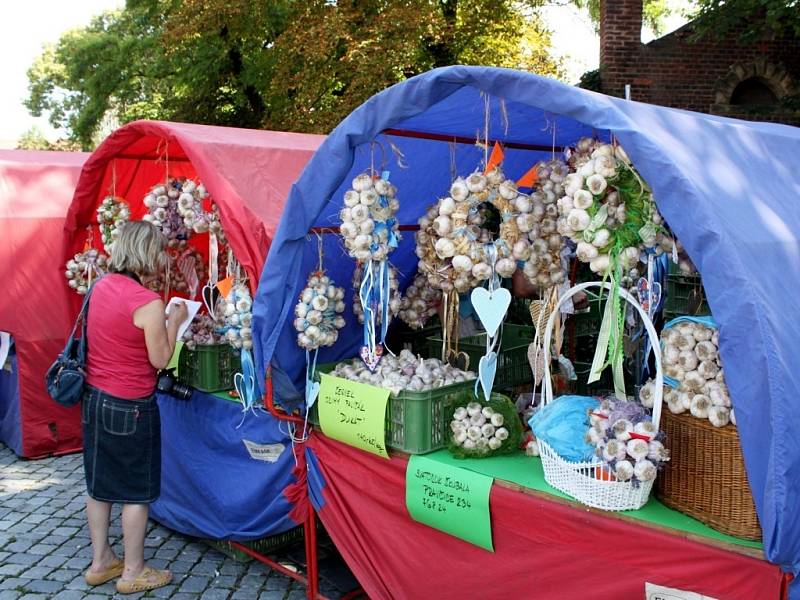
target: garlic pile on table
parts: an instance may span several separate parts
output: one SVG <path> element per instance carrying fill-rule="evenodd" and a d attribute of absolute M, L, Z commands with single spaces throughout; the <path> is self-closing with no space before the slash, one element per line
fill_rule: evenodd
<path fill-rule="evenodd" d="M 352 188 L 344 193 L 344 205 L 340 212 L 340 232 L 349 255 L 360 262 L 385 260 L 390 252 L 395 248 L 400 238 L 399 225 L 395 217 L 399 207 L 395 186 L 382 178 L 374 178 L 366 172 L 353 178 Z"/>
<path fill-rule="evenodd" d="M 477 402 L 471 402 L 465 406 L 458 407 L 454 411 L 450 425 L 454 442 L 465 449 L 488 452 L 498 450 L 509 437 L 509 430 L 504 425 L 504 416 L 489 406 L 483 406 Z"/>
<path fill-rule="evenodd" d="M 114 243 L 119 235 L 119 230 L 122 225 L 130 219 L 130 210 L 128 205 L 122 198 L 114 196 L 106 196 L 97 208 L 97 220 L 101 235 L 102 242 L 107 253 L 111 253 Z"/>
<path fill-rule="evenodd" d="M 657 209 L 650 189 L 634 169 L 621 146 L 616 146 L 583 137 L 569 160 L 572 171 L 564 180 L 564 196 L 558 199 L 558 232 L 577 243 L 576 253 L 579 260 L 588 264 L 594 273 L 604 275 L 615 270 L 618 263 L 625 270 L 637 265 L 642 249 L 652 249 L 657 254 L 671 250 L 673 241 L 665 229 L 663 219 Z"/>
<path fill-rule="evenodd" d="M 182 183 L 180 179 L 170 177 L 166 184 L 157 184 L 146 194 L 143 200 L 144 205 L 150 210 L 141 219 L 150 222 L 159 227 L 166 238 L 170 247 L 177 247 L 180 241 L 186 240 L 190 237 L 192 230 L 187 228 L 178 207 L 178 201 L 181 195 L 181 189 Z"/>
<path fill-rule="evenodd" d="M 389 320 L 398 315 L 402 304 L 396 270 L 389 265 L 389 286 L 390 290 L 389 299 Z M 359 292 L 363 276 L 363 265 L 358 264 L 353 275 L 353 313 L 357 316 L 359 323 L 364 324 L 364 310 L 361 303 Z M 376 318 L 374 322 L 378 325 L 382 323 L 382 319 L 380 307 L 374 306 Z M 378 269 L 378 265 L 373 263 L 373 273 L 377 287 Z"/>
<path fill-rule="evenodd" d="M 440 199 L 436 205 L 430 207 L 419 221 L 419 230 L 416 236 L 416 254 L 420 260 L 418 269 L 427 276 L 430 285 L 445 292 L 453 290 L 463 293 L 481 285 L 493 275 L 486 246 L 493 244 L 496 249 L 497 259 L 494 270 L 502 277 L 510 277 L 516 269 L 513 251 L 521 236 L 516 217 L 518 213 L 515 202 L 520 195 L 514 182 L 506 178 L 500 168 L 495 168 L 486 175 L 476 171 L 466 178 L 459 177 L 452 183 L 449 196 Z M 496 235 L 485 228 L 486 214 L 490 206 L 500 214 L 501 221 Z"/>
<path fill-rule="evenodd" d="M 179 178 L 175 180 L 174 188 L 180 191 L 177 200 L 177 211 L 183 219 L 184 226 L 189 230 L 199 233 L 203 233 L 209 231 L 209 217 L 203 208 L 203 200 L 207 198 L 209 194 L 202 183 L 198 183 L 191 179 Z"/>
<path fill-rule="evenodd" d="M 656 429 L 650 417 L 641 404 L 609 398 L 602 401 L 599 407 L 589 413 L 589 428 L 585 438 L 587 442 L 595 446 L 595 453 L 598 459 L 608 465 L 608 469 L 618 481 L 632 481 L 634 485 L 655 479 L 660 464 L 669 460 L 669 452 L 663 445 L 664 434 Z"/>
<path fill-rule="evenodd" d="M 343 287 L 336 287 L 333 281 L 326 275 L 317 273 L 310 276 L 305 287 L 301 293 L 295 309 L 295 315 L 294 326 L 298 333 L 297 342 L 299 346 L 308 350 L 334 345 L 338 338 L 338 330 L 345 326 L 345 321 L 342 315 L 345 309 L 344 299 L 345 291 Z"/>
<path fill-rule="evenodd" d="M 569 171 L 568 166 L 559 158 L 540 164 L 537 170 L 538 179 L 530 196 L 519 195 L 514 202 L 519 213 L 516 219 L 519 229 L 524 235 L 513 247 L 513 259 L 524 262 L 523 272 L 530 283 L 542 289 L 563 283 L 566 278 L 566 272 L 562 264 L 561 255 L 565 242 L 557 227 L 559 212 L 557 200 L 564 195 L 564 182 Z"/>
<path fill-rule="evenodd" d="M 217 325 L 210 315 L 204 313 L 197 316 L 191 323 L 183 335 L 182 340 L 188 349 L 193 350 L 198 346 L 205 346 L 218 345 L 225 342 L 223 338 L 216 331 Z"/>
<path fill-rule="evenodd" d="M 408 286 L 402 299 L 398 316 L 413 329 L 419 329 L 423 328 L 428 319 L 435 315 L 442 299 L 441 290 L 431 287 L 427 282 L 427 278 L 418 271 L 411 285 Z"/>
<path fill-rule="evenodd" d="M 91 248 L 83 252 L 75 254 L 73 258 L 68 260 L 66 264 L 65 277 L 67 278 L 69 287 L 75 290 L 78 294 L 83 295 L 87 293 L 89 286 L 107 271 L 109 257 L 97 249 Z"/>
<path fill-rule="evenodd" d="M 681 321 L 663 330 L 661 338 L 664 375 L 676 382 L 677 388 L 664 386 L 664 401 L 672 414 L 688 412 L 697 418 L 708 419 L 715 427 L 723 427 L 729 423 L 735 425 L 735 417 L 724 376 L 719 353 L 719 337 L 718 330 L 693 321 Z M 654 392 L 654 382 L 650 380 L 644 384 L 640 391 L 640 400 L 645 406 L 652 405 Z"/>
<path fill-rule="evenodd" d="M 360 358 L 338 364 L 330 374 L 334 376 L 375 386 L 390 390 L 394 396 L 405 390 L 414 392 L 430 390 L 475 379 L 476 375 L 470 371 L 462 371 L 437 359 L 425 359 L 419 358 L 405 348 L 396 356 L 384 355 L 374 373 L 368 370 Z"/>
<path fill-rule="evenodd" d="M 218 303 L 218 308 L 223 325 L 217 328 L 217 332 L 224 336 L 225 341 L 235 348 L 252 349 L 252 300 L 248 286 L 243 283 L 237 283 L 232 288 L 230 292 L 223 302 Z"/>

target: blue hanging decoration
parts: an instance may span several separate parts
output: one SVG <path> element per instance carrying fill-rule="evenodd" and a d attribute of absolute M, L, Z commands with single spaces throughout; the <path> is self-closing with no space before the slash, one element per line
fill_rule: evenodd
<path fill-rule="evenodd" d="M 244 413 L 241 421 L 237 427 L 237 429 L 241 426 L 247 413 L 250 412 L 256 416 L 255 407 L 256 397 L 255 370 L 253 358 L 250 350 L 242 349 L 240 356 L 242 370 L 234 375 L 234 387 L 238 394 L 243 407 L 242 412 Z"/>

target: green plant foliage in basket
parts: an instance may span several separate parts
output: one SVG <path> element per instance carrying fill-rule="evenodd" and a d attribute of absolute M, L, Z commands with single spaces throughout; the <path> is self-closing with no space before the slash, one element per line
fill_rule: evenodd
<path fill-rule="evenodd" d="M 488 403 L 481 397 L 476 397 L 472 391 L 464 391 L 452 397 L 446 406 L 446 416 L 449 422 L 447 448 L 456 458 L 484 458 L 499 455 L 510 454 L 519 450 L 522 438 L 522 427 L 514 403 L 504 395 L 493 393 Z M 464 418 L 471 421 L 469 427 L 476 427 L 481 430 L 481 436 L 476 439 L 476 429 L 464 428 Z M 462 430 L 467 440 L 474 442 L 474 447 L 465 446 L 464 441 L 460 441 Z M 498 442 L 491 442 L 492 438 L 500 442 L 499 447 L 494 447 Z M 480 407 L 480 412 L 475 412 L 476 405 Z M 502 418 L 495 417 L 492 421 L 492 415 L 498 415 Z M 483 428 L 491 424 L 491 428 Z"/>

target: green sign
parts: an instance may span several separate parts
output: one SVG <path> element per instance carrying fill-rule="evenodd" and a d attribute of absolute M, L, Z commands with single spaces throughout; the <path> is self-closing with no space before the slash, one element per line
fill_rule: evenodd
<path fill-rule="evenodd" d="M 325 435 L 366 451 L 388 458 L 385 442 L 385 419 L 389 390 L 384 389 L 327 375 L 321 373 L 321 383 L 317 402 L 321 427 Z"/>
<path fill-rule="evenodd" d="M 411 456 L 407 466 L 406 479 L 406 506 L 411 517 L 415 520 L 493 552 L 489 504 L 489 494 L 493 481 L 491 477 L 430 459 L 423 456 Z"/>

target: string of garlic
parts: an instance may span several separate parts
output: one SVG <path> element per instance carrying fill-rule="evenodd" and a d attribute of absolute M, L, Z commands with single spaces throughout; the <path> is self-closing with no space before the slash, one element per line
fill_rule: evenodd
<path fill-rule="evenodd" d="M 181 241 L 185 241 L 190 237 L 192 230 L 187 228 L 178 207 L 178 201 L 181 195 L 181 190 L 184 178 L 175 178 L 169 177 L 166 183 L 154 185 L 145 196 L 143 200 L 144 205 L 148 208 L 149 212 L 143 216 L 142 220 L 150 222 L 161 230 L 168 242 L 168 247 L 178 247 Z"/>
<path fill-rule="evenodd" d="M 97 209 L 97 220 L 101 236 L 101 240 L 107 253 L 110 255 L 115 241 L 119 235 L 121 226 L 130 219 L 130 209 L 127 203 L 120 197 L 109 195 L 104 198 Z"/>
<path fill-rule="evenodd" d="M 252 300 L 248 286 L 244 283 L 237 283 L 232 288 L 225 300 L 217 305 L 221 313 L 218 318 L 223 324 L 217 328 L 217 333 L 221 334 L 230 345 L 237 349 L 241 348 L 249 350 L 252 348 Z"/>
<path fill-rule="evenodd" d="M 336 287 L 331 278 L 318 272 L 310 276 L 305 287 L 301 293 L 295 311 L 294 328 L 298 332 L 297 342 L 300 347 L 309 350 L 334 345 L 338 338 L 338 331 L 345 326 L 345 320 L 342 315 L 345 309 L 344 296 L 346 291 L 341 287 Z"/>

